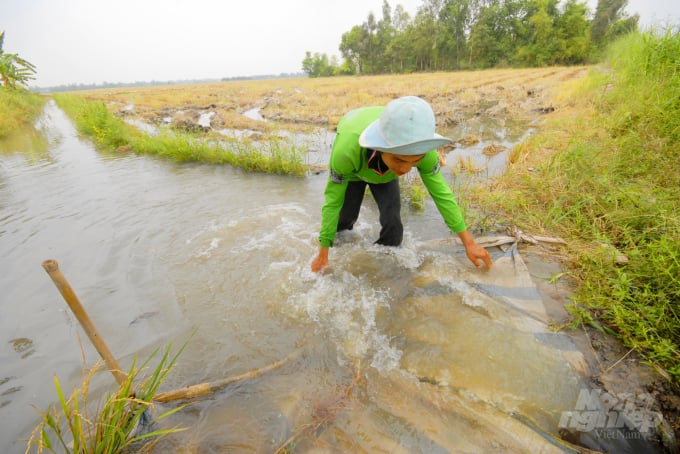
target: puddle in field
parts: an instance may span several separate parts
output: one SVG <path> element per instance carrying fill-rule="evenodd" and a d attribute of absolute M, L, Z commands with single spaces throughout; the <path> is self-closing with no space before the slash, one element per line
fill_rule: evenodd
<path fill-rule="evenodd" d="M 248 110 L 243 113 L 244 116 L 251 119 L 258 121 L 268 121 L 261 115 L 260 110 L 261 109 L 256 107 Z"/>

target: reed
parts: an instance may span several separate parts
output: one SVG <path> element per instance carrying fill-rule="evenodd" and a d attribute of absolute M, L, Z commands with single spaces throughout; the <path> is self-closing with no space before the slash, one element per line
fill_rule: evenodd
<path fill-rule="evenodd" d="M 419 211 L 423 211 L 425 208 L 425 201 L 429 194 L 421 179 L 414 179 L 411 183 L 403 186 L 404 192 L 402 196 L 406 201 L 408 205 L 412 210 Z"/>

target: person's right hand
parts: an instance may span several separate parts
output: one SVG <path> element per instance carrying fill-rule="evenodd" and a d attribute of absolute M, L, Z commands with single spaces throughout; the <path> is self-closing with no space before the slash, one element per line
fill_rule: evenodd
<path fill-rule="evenodd" d="M 313 261 L 311 267 L 311 271 L 315 272 L 323 271 L 327 267 L 328 263 L 328 248 L 320 247 L 318 255 L 316 257 Z"/>
<path fill-rule="evenodd" d="M 491 269 L 492 264 L 492 260 L 490 255 L 488 251 L 484 248 L 476 243 L 473 242 L 472 244 L 468 244 L 465 248 L 468 259 L 473 263 L 475 267 L 480 268 L 483 262 L 486 266 L 487 270 Z M 482 263 L 479 262 L 480 259 Z"/>

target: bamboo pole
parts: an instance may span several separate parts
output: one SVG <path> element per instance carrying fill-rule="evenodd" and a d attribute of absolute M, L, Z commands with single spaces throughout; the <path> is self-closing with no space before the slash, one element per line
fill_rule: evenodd
<path fill-rule="evenodd" d="M 189 386 L 177 390 L 156 394 L 152 400 L 164 403 L 177 400 L 197 398 L 214 393 L 234 383 L 255 378 L 277 369 L 283 366 L 299 354 L 301 350 L 299 349 L 291 353 L 285 358 L 263 367 L 259 369 L 252 370 L 240 375 L 227 378 L 213 382 L 208 382 Z"/>
<path fill-rule="evenodd" d="M 85 331 L 94 346 L 104 360 L 109 370 L 120 385 L 127 380 L 128 376 L 122 369 L 104 341 L 68 282 L 59 269 L 58 262 L 54 260 L 45 260 L 42 265 L 58 289 Z M 258 377 L 281 367 L 299 354 L 299 348 L 283 359 L 261 368 L 253 370 L 237 376 L 227 378 L 213 382 L 208 382 L 189 386 L 172 391 L 156 394 L 152 400 L 163 403 L 183 399 L 190 399 L 211 394 L 220 390 L 231 384 Z"/>
<path fill-rule="evenodd" d="M 128 378 L 127 374 L 123 371 L 96 328 L 68 282 L 60 270 L 56 260 L 46 260 L 41 264 L 48 274 L 70 308 L 78 320 L 94 346 L 102 358 L 103 358 L 108 369 L 112 374 L 119 385 L 123 384 Z"/>

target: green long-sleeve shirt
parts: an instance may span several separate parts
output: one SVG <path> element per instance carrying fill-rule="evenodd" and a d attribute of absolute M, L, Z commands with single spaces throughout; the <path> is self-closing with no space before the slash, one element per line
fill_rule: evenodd
<path fill-rule="evenodd" d="M 322 222 L 319 240 L 322 247 L 332 247 L 336 235 L 340 211 L 343 205 L 348 182 L 353 181 L 364 181 L 368 183 L 386 183 L 399 177 L 390 170 L 381 176 L 367 166 L 368 156 L 366 149 L 359 146 L 359 137 L 365 128 L 380 116 L 384 107 L 365 107 L 348 112 L 338 124 L 336 137 L 333 146 L 329 166 L 329 177 L 325 191 L 325 203 L 322 209 Z M 426 187 L 448 227 L 456 233 L 466 230 L 464 219 L 456 200 L 440 170 L 439 158 L 435 149 L 426 153 L 422 160 L 416 166 Z"/>

